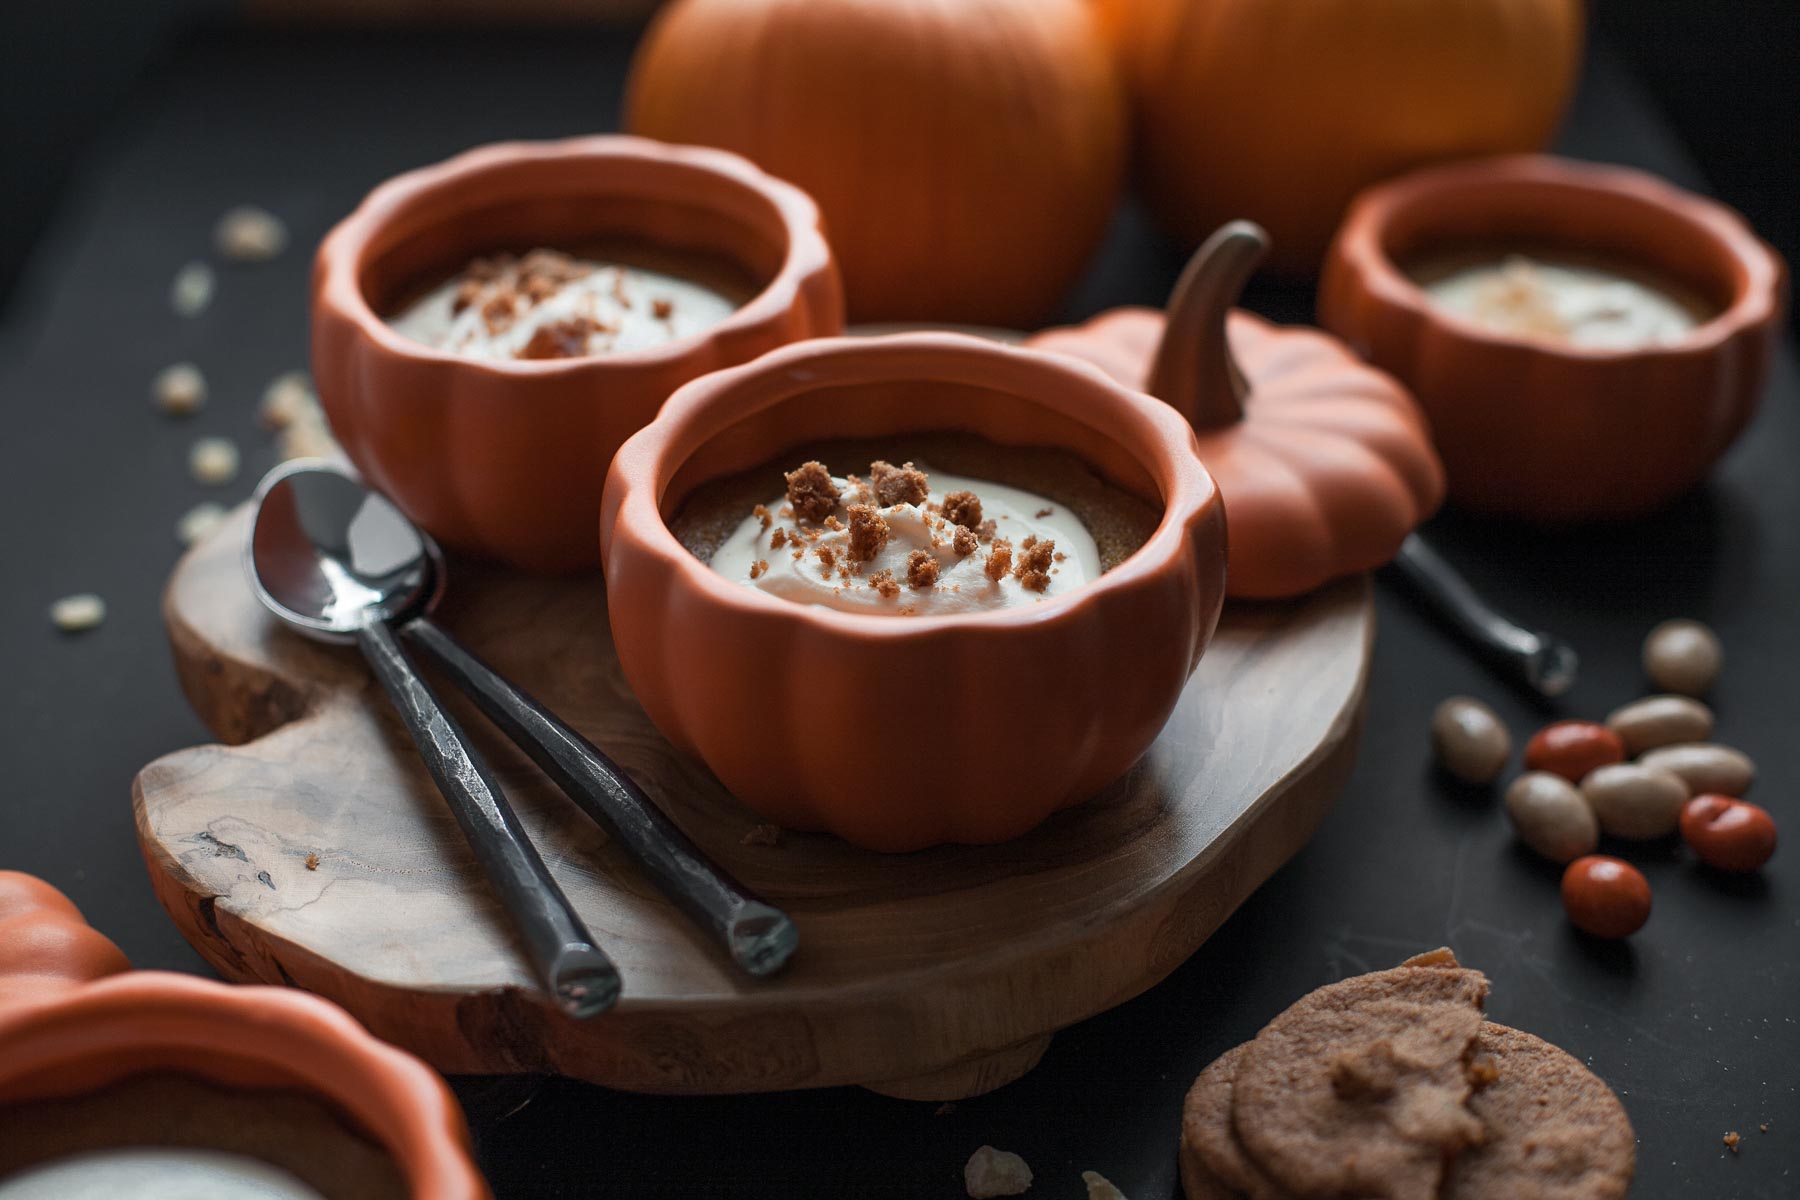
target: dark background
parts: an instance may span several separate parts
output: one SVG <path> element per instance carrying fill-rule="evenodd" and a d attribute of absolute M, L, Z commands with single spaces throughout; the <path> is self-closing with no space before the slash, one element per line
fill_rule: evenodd
<path fill-rule="evenodd" d="M 130 827 L 129 778 L 148 759 L 207 737 L 176 690 L 155 605 L 175 553 L 173 520 L 201 498 L 240 499 L 274 454 L 253 415 L 257 394 L 274 375 L 304 365 L 306 249 L 373 184 L 395 171 L 501 136 L 550 136 L 612 127 L 630 34 L 368 30 L 234 23 L 219 4 L 8 6 L 0 28 L 6 186 L 0 200 L 0 265 L 13 302 L 0 324 L 0 544 L 7 556 L 0 596 L 0 865 L 36 872 L 61 887 L 143 967 L 203 970 L 152 900 Z M 752 1098 L 664 1099 L 627 1096 L 564 1081 L 463 1083 L 482 1162 L 500 1196 L 960 1196 L 960 1164 L 984 1141 L 1023 1153 L 1040 1177 L 1031 1195 L 1079 1197 L 1079 1171 L 1100 1170 L 1136 1200 L 1174 1196 L 1174 1125 L 1183 1091 L 1200 1068 L 1311 987 L 1446 942 L 1494 979 L 1493 1015 L 1565 1045 L 1622 1093 L 1640 1137 L 1638 1200 L 1800 1195 L 1798 850 L 1787 847 L 1762 876 L 1740 881 L 1702 871 L 1671 844 L 1631 848 L 1657 893 L 1652 923 L 1627 945 L 1595 944 L 1570 931 L 1556 898 L 1555 871 L 1514 848 L 1491 795 L 1445 786 L 1428 765 L 1423 732 L 1432 705 L 1456 691 L 1489 698 L 1521 738 L 1549 715 L 1492 682 L 1385 586 L 1360 763 L 1341 801 L 1312 843 L 1163 986 L 1057 1036 L 1041 1066 L 1022 1081 L 945 1114 L 852 1089 Z M 1655 518 L 1627 527 L 1553 533 L 1443 516 L 1428 531 L 1449 556 L 1506 607 L 1577 642 L 1585 679 L 1560 712 L 1595 716 L 1641 692 L 1637 640 L 1657 619 L 1696 615 L 1720 629 L 1731 661 L 1715 697 L 1721 736 L 1760 760 L 1759 798 L 1785 822 L 1800 778 L 1793 749 L 1800 643 L 1800 396 L 1790 344 L 1779 363 L 1761 416 L 1709 485 Z M 1596 13 L 1601 38 L 1561 145 L 1572 154 L 1645 166 L 1728 198 L 1794 256 L 1797 5 L 1606 2 Z M 216 214 L 245 200 L 269 204 L 291 224 L 295 248 L 266 266 L 222 268 L 214 308 L 190 322 L 168 313 L 167 285 L 177 265 L 205 254 Z M 1128 203 L 1066 316 L 1163 298 L 1180 263 Z M 208 410 L 184 425 L 156 418 L 144 400 L 150 374 L 181 357 L 203 363 L 214 391 Z M 181 463 L 192 437 L 228 432 L 246 448 L 245 476 L 223 495 L 190 484 Z M 43 614 L 53 597 L 91 588 L 111 603 L 107 625 L 78 639 L 57 636 Z M 1287 320 L 1308 318 L 1306 289 L 1260 286 L 1250 305 Z M 1727 1129 L 1746 1136 L 1736 1156 L 1719 1143 Z"/>

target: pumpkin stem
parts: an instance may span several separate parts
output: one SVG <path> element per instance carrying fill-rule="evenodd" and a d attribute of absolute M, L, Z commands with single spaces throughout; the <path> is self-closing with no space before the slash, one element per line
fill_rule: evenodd
<path fill-rule="evenodd" d="M 1240 420 L 1250 386 L 1232 354 L 1227 335 L 1227 315 L 1268 250 L 1269 238 L 1258 224 L 1236 219 L 1220 227 L 1194 253 L 1175 286 L 1166 310 L 1166 325 L 1148 380 L 1148 391 L 1178 410 L 1195 428 L 1203 431 L 1228 426 Z"/>

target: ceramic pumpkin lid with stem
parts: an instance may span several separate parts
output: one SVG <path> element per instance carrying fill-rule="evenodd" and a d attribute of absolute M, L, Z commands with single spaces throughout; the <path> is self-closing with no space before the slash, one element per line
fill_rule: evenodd
<path fill-rule="evenodd" d="M 1251 221 L 1234 221 L 1220 228 L 1195 252 L 1175 287 L 1165 313 L 1146 308 L 1118 308 L 1079 326 L 1042 331 L 1025 344 L 1085 359 L 1126 384 L 1160 398 L 1181 413 L 1194 428 L 1203 461 L 1221 489 L 1229 528 L 1227 595 L 1236 598 L 1268 599 L 1299 595 L 1343 576 L 1371 569 L 1391 560 L 1408 534 L 1439 506 L 1445 482 L 1424 418 L 1405 389 L 1391 377 L 1361 362 L 1343 343 L 1315 329 L 1279 326 L 1232 306 L 1268 250 L 1268 236 Z"/>

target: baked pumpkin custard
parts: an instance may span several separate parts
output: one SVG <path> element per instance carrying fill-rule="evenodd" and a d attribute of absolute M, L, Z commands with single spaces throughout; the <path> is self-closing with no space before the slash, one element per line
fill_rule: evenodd
<path fill-rule="evenodd" d="M 647 349 L 706 332 L 729 318 L 756 290 L 723 265 L 692 256 L 597 247 L 579 256 L 541 247 L 519 256 L 503 253 L 476 258 L 455 274 L 400 307 L 388 322 L 397 332 L 424 345 L 481 360 L 547 360 L 622 353 Z"/>
<path fill-rule="evenodd" d="M 1103 480 L 1067 451 L 995 444 L 965 434 L 937 433 L 894 439 L 839 441 L 798 448 L 760 468 L 708 484 L 691 496 L 670 525 L 683 546 L 722 576 L 786 600 L 844 611 L 913 616 L 973 613 L 1036 603 L 1070 593 L 1121 563 L 1150 537 L 1161 513 Z"/>

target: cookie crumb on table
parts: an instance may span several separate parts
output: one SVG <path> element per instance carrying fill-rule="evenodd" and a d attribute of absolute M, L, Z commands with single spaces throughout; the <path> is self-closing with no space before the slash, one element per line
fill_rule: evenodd
<path fill-rule="evenodd" d="M 1032 1172 L 1021 1156 L 1015 1153 L 999 1150 L 984 1144 L 972 1154 L 964 1168 L 965 1191 L 974 1200 L 996 1197 L 1020 1195 L 1029 1190 L 1032 1180 Z"/>
<path fill-rule="evenodd" d="M 215 276 L 211 267 L 198 261 L 186 264 L 178 270 L 172 282 L 170 296 L 171 306 L 177 314 L 186 317 L 197 317 L 209 306 L 214 293 Z"/>
<path fill-rule="evenodd" d="M 871 464 L 870 477 L 876 501 L 883 506 L 902 504 L 919 505 L 924 504 L 929 494 L 928 477 L 910 461 L 899 467 L 879 460 Z"/>
<path fill-rule="evenodd" d="M 821 523 L 839 503 L 840 492 L 825 465 L 815 460 L 804 463 L 795 471 L 786 473 L 786 496 L 798 518 Z"/>
<path fill-rule="evenodd" d="M 63 597 L 52 604 L 49 611 L 52 621 L 58 629 L 66 633 L 84 632 L 100 625 L 106 617 L 106 605 L 101 597 L 93 593 L 81 593 Z"/>
<path fill-rule="evenodd" d="M 315 851 L 306 855 L 304 862 L 305 868 L 309 871 L 317 871 L 320 864 L 320 857 Z"/>
<path fill-rule="evenodd" d="M 1095 1171 L 1083 1171 L 1081 1177 L 1087 1189 L 1087 1200 L 1128 1200 L 1121 1191 L 1107 1179 Z"/>
<path fill-rule="evenodd" d="M 1738 1150 L 1741 1141 L 1741 1137 L 1739 1133 L 1735 1131 L 1730 1131 L 1725 1134 L 1722 1139 L 1723 1144 L 1735 1154 Z"/>
<path fill-rule="evenodd" d="M 236 478 L 240 467 L 240 453 L 234 441 L 223 437 L 210 437 L 197 440 L 190 449 L 189 468 L 192 478 L 199 483 L 210 485 L 224 485 Z"/>
<path fill-rule="evenodd" d="M 278 257 L 288 244 L 288 232 L 284 222 L 268 210 L 252 205 L 240 205 L 227 210 L 219 219 L 214 230 L 214 245 L 219 254 L 225 258 L 240 262 L 262 262 Z"/>
<path fill-rule="evenodd" d="M 205 378 L 198 366 L 188 362 L 180 362 L 167 367 L 158 372 L 152 382 L 153 402 L 160 411 L 171 416 L 186 416 L 198 411 L 205 403 L 208 392 Z"/>
<path fill-rule="evenodd" d="M 763 823 L 754 826 L 744 834 L 740 841 L 740 845 L 749 846 L 777 847 L 781 842 L 781 828 L 773 824 Z"/>

